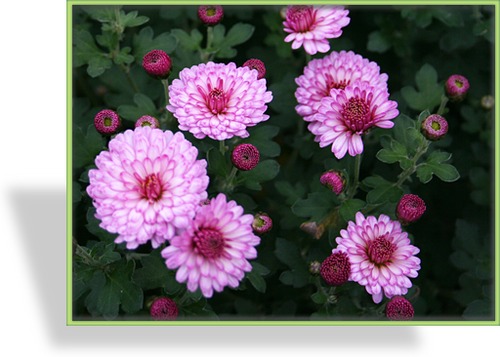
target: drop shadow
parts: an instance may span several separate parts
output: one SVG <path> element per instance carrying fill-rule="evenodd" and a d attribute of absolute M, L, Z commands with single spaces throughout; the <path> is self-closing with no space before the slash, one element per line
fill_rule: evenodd
<path fill-rule="evenodd" d="M 118 345 L 130 348 L 139 348 L 160 346 L 200 348 L 229 348 L 240 349 L 245 346 L 264 346 L 268 348 L 280 348 L 285 345 L 289 348 L 334 347 L 347 348 L 351 347 L 371 349 L 375 347 L 383 347 L 386 351 L 412 348 L 420 343 L 418 328 L 413 326 L 396 327 L 390 326 L 241 326 L 66 326 L 66 249 L 67 245 L 66 228 L 66 193 L 64 187 L 49 188 L 16 188 L 9 190 L 9 202 L 14 210 L 22 237 L 22 245 L 33 283 L 39 295 L 34 301 L 38 301 L 46 323 L 45 332 L 49 341 L 57 347 L 100 348 L 113 348 Z M 192 343 L 195 335 L 196 344 Z"/>

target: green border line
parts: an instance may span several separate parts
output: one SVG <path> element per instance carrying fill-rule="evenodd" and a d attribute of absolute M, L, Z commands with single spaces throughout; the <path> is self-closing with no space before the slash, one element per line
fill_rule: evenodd
<path fill-rule="evenodd" d="M 480 321 L 457 320 L 429 321 L 425 320 L 407 321 L 364 321 L 342 320 L 303 320 L 237 321 L 133 321 L 75 321 L 72 317 L 72 267 L 73 263 L 72 250 L 72 235 L 73 231 L 72 222 L 72 199 L 73 185 L 72 170 L 72 98 L 73 94 L 72 59 L 72 27 L 73 23 L 72 12 L 74 5 L 134 5 L 138 6 L 147 5 L 200 5 L 200 1 L 130 0 L 67 0 L 66 8 L 67 12 L 67 66 L 66 71 L 67 103 L 66 158 L 67 171 L 66 184 L 67 189 L 66 206 L 66 252 L 67 256 L 66 279 L 67 288 L 66 293 L 66 326 L 500 326 L 500 228 L 498 224 L 500 201 L 500 143 L 500 85 L 498 78 L 500 71 L 500 50 L 498 43 L 500 36 L 500 19 L 499 8 L 500 2 L 496 0 L 473 1 L 469 0 L 391 0 L 379 1 L 357 0 L 338 1 L 328 0 L 302 1 L 292 0 L 286 1 L 280 0 L 276 1 L 259 0 L 249 1 L 220 0 L 216 2 L 221 5 L 271 5 L 308 4 L 351 5 L 403 5 L 407 6 L 422 5 L 484 5 L 493 6 L 495 11 L 494 74 L 495 81 L 494 152 L 494 212 L 492 216 L 494 223 L 494 244 L 495 262 L 494 266 L 495 302 L 494 320 Z"/>

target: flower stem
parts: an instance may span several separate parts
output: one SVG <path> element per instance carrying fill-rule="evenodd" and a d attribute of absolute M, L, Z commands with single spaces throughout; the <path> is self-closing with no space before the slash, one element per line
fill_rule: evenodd
<path fill-rule="evenodd" d="M 446 95 L 442 95 L 441 100 L 441 102 L 437 112 L 438 115 L 442 115 L 443 114 L 449 99 L 448 98 Z"/>
<path fill-rule="evenodd" d="M 393 186 L 401 188 L 401 185 L 416 171 L 418 164 L 417 166 L 417 161 L 419 160 L 422 155 L 426 153 L 429 147 L 430 143 L 429 141 L 424 139 L 423 143 L 418 147 L 417 151 L 412 159 L 412 165 L 401 173 L 398 177 L 398 181 L 397 182 L 393 184 Z"/>
<path fill-rule="evenodd" d="M 357 189 L 359 185 L 359 179 L 361 163 L 362 158 L 362 154 L 359 154 L 355 156 L 354 172 L 354 178 L 349 189 L 349 192 L 347 196 L 347 199 L 351 199 L 356 193 Z"/>

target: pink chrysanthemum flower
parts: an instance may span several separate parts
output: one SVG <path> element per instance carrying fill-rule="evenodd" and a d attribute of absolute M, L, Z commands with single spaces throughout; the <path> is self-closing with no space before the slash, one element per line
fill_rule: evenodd
<path fill-rule="evenodd" d="M 337 195 L 339 195 L 344 189 L 345 180 L 340 172 L 334 170 L 330 170 L 322 174 L 320 178 L 320 183 L 328 188 Z"/>
<path fill-rule="evenodd" d="M 349 221 L 347 229 L 340 231 L 341 237 L 336 237 L 337 247 L 333 252 L 342 251 L 348 254 L 351 265 L 351 274 L 349 280 L 354 281 L 365 287 L 375 303 L 381 303 L 384 294 L 388 298 L 398 295 L 405 295 L 412 284 L 409 278 L 414 278 L 418 276 L 417 272 L 420 268 L 420 259 L 414 255 L 419 254 L 419 249 L 410 244 L 407 233 L 403 231 L 399 222 L 390 220 L 388 216 L 381 214 L 378 219 L 373 216 L 366 217 L 359 211 L 355 217 L 355 222 Z"/>
<path fill-rule="evenodd" d="M 265 78 L 266 70 L 264 63 L 260 60 L 255 58 L 251 58 L 244 63 L 243 64 L 244 67 L 248 67 L 252 69 L 257 70 L 258 74 L 257 79 Z"/>
<path fill-rule="evenodd" d="M 92 199 L 96 210 L 96 218 L 101 219 L 100 227 L 112 233 L 118 233 L 115 243 L 126 242 L 127 249 L 134 249 L 140 245 L 150 241 L 154 249 L 176 235 L 176 229 L 185 229 L 193 218 L 200 201 L 207 197 L 206 189 L 209 182 L 206 170 L 206 160 L 197 160 L 198 150 L 179 132 L 174 134 L 169 131 L 164 131 L 146 126 L 128 130 L 118 135 L 109 142 L 109 151 L 103 151 L 95 159 L 96 168 L 89 171 L 90 183 L 86 191 Z"/>
<path fill-rule="evenodd" d="M 286 42 L 292 42 L 292 49 L 299 49 L 302 45 L 308 54 L 313 55 L 318 52 L 325 53 L 329 51 L 330 47 L 328 39 L 341 37 L 342 33 L 342 28 L 349 24 L 350 18 L 348 17 L 349 11 L 340 6 L 288 6 L 286 12 L 286 17 L 283 23 L 285 32 L 289 33 L 284 40 Z"/>
<path fill-rule="evenodd" d="M 157 118 L 147 115 L 143 115 L 145 116 L 141 116 L 137 121 L 136 120 L 135 127 L 144 126 L 149 126 L 152 128 L 159 128 L 160 126 L 160 124 Z"/>
<path fill-rule="evenodd" d="M 167 53 L 162 50 L 155 49 L 147 53 L 143 58 L 142 65 L 144 69 L 150 76 L 161 79 L 164 79 L 168 77 L 171 71 L 172 67 L 172 62 L 170 57 Z"/>
<path fill-rule="evenodd" d="M 468 79 L 461 75 L 455 74 L 450 76 L 447 80 L 445 84 L 445 88 L 448 96 L 452 101 L 461 101 L 466 95 L 470 87 Z"/>
<path fill-rule="evenodd" d="M 382 128 L 392 128 L 394 124 L 392 120 L 398 116 L 397 102 L 389 100 L 389 94 L 386 90 L 379 87 L 374 87 L 364 82 L 359 82 L 351 86 L 346 87 L 343 91 L 332 91 L 331 96 L 322 99 L 318 112 L 314 117 L 315 122 L 308 125 L 311 132 L 316 135 L 316 139 L 321 147 L 332 146 L 331 150 L 339 160 L 348 152 L 352 157 L 362 153 L 364 148 L 361 136 L 374 126 Z"/>
<path fill-rule="evenodd" d="M 102 134 L 113 134 L 117 131 L 121 124 L 121 119 L 115 111 L 106 109 L 100 111 L 95 115 L 94 120 L 94 124 L 97 131 Z"/>
<path fill-rule="evenodd" d="M 179 312 L 177 305 L 174 300 L 166 297 L 158 297 L 152 302 L 150 309 L 150 313 L 151 317 L 155 320 L 161 321 L 170 320 L 176 320 L 178 316 Z"/>
<path fill-rule="evenodd" d="M 187 282 L 188 290 L 194 292 L 199 288 L 204 296 L 208 298 L 212 297 L 214 291 L 221 292 L 226 285 L 236 289 L 246 272 L 251 271 L 252 267 L 248 260 L 256 258 L 257 252 L 255 248 L 260 242 L 260 238 L 252 233 L 253 215 L 243 213 L 243 208 L 234 201 L 227 202 L 225 194 L 219 194 L 216 198 L 212 199 L 210 204 L 199 207 L 196 215 L 184 232 L 170 240 L 170 245 L 162 251 L 162 255 L 166 260 L 166 266 L 170 269 L 178 269 L 176 273 L 176 280 L 181 283 Z"/>
<path fill-rule="evenodd" d="M 320 274 L 324 281 L 329 285 L 335 286 L 339 286 L 347 282 L 349 279 L 351 267 L 348 254 L 344 252 L 340 251 L 335 251 L 322 262 L 320 269 Z"/>
<path fill-rule="evenodd" d="M 170 103 L 167 108 L 179 120 L 179 129 L 190 131 L 196 138 L 201 139 L 207 136 L 215 140 L 224 140 L 236 136 L 244 138 L 249 136 L 247 128 L 269 119 L 269 115 L 263 114 L 267 109 L 266 103 L 272 101 L 272 93 L 266 89 L 266 79 L 257 79 L 258 73 L 249 67 L 238 67 L 233 63 L 226 64 L 209 62 L 210 63 L 197 65 L 182 70 L 179 75 L 179 79 L 175 79 L 169 87 Z"/>
<path fill-rule="evenodd" d="M 399 321 L 405 321 L 412 320 L 414 316 L 414 309 L 410 301 L 405 298 L 401 296 L 395 296 L 387 303 L 386 308 L 386 315 L 390 320 Z"/>
<path fill-rule="evenodd" d="M 340 51 L 342 52 L 333 52 L 323 58 L 311 60 L 304 69 L 303 74 L 294 80 L 298 86 L 295 94 L 298 104 L 295 109 L 299 115 L 303 117 L 306 122 L 313 122 L 313 117 L 318 111 L 321 101 L 325 97 L 329 96 L 332 90 L 339 91 L 343 90 L 348 86 L 360 81 L 364 81 L 373 86 L 379 87 L 383 89 L 387 89 L 387 85 L 388 75 L 380 73 L 380 68 L 377 63 L 372 62 L 353 52 Z"/>
<path fill-rule="evenodd" d="M 437 114 L 433 114 L 424 119 L 422 123 L 421 130 L 424 136 L 428 139 L 432 141 L 436 141 L 440 139 L 445 136 L 448 130 L 448 123 L 445 118 Z"/>
<path fill-rule="evenodd" d="M 272 229 L 273 225 L 273 222 L 271 218 L 267 213 L 260 212 L 254 215 L 254 219 L 252 223 L 252 227 L 255 233 L 260 234 L 258 235 L 263 234 L 268 232 Z"/>
<path fill-rule="evenodd" d="M 417 221 L 424 214 L 426 210 L 426 206 L 424 200 L 417 195 L 413 194 L 404 194 L 398 203 L 396 209 L 396 215 L 401 224 L 406 225 Z"/>
<path fill-rule="evenodd" d="M 254 169 L 258 164 L 260 160 L 260 153 L 258 149 L 253 145 L 249 143 L 244 143 L 236 146 L 233 150 L 231 154 L 231 160 L 234 166 L 238 169 L 244 171 L 248 171 Z"/>

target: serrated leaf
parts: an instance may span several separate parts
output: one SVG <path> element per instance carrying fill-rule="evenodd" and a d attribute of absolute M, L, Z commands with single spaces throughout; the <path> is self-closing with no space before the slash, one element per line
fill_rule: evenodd
<path fill-rule="evenodd" d="M 272 140 L 279 132 L 279 128 L 275 126 L 267 125 L 258 125 L 255 129 L 251 128 L 249 138 L 244 140 L 245 143 L 250 143 L 257 147 L 260 153 L 261 157 L 275 157 L 280 155 L 281 149 L 280 145 Z"/>
<path fill-rule="evenodd" d="M 87 73 L 93 78 L 100 76 L 103 73 L 112 66 L 112 61 L 108 58 L 103 55 L 99 55 L 90 59 L 88 62 Z"/>
<path fill-rule="evenodd" d="M 122 118 L 130 120 L 135 121 L 139 118 L 144 115 L 150 115 L 156 117 L 158 116 L 155 104 L 149 97 L 141 93 L 136 93 L 133 98 L 133 100 L 136 105 L 122 105 L 117 108 L 117 112 Z"/>
<path fill-rule="evenodd" d="M 115 57 L 114 59 L 115 63 L 119 65 L 124 64 L 128 64 L 132 63 L 135 59 L 134 56 L 130 55 L 131 48 L 129 47 L 125 47 L 120 50 L 120 51 Z"/>
<path fill-rule="evenodd" d="M 260 190 L 263 188 L 259 183 L 271 180 L 279 174 L 280 167 L 277 161 L 273 160 L 265 160 L 260 162 L 255 168 L 249 171 L 243 171 L 239 173 L 239 177 L 247 188 L 255 190 Z"/>
<path fill-rule="evenodd" d="M 292 209 L 294 214 L 300 217 L 310 218 L 314 221 L 322 219 L 330 210 L 332 210 L 336 203 L 334 194 L 328 195 L 323 194 L 325 193 L 315 192 L 308 194 L 307 199 L 302 199 L 298 200 L 293 204 Z"/>
<path fill-rule="evenodd" d="M 171 34 L 178 40 L 180 45 L 185 48 L 194 51 L 200 49 L 201 42 L 204 36 L 196 29 L 192 29 L 191 34 L 189 34 L 182 30 L 178 29 L 171 30 Z"/>
<path fill-rule="evenodd" d="M 459 179 L 460 175 L 456 168 L 452 165 L 448 164 L 432 162 L 426 162 L 421 164 L 417 168 L 417 176 L 422 183 L 427 183 L 432 179 L 432 175 L 435 175 L 443 181 L 448 182 L 453 182 Z"/>
<path fill-rule="evenodd" d="M 402 194 L 402 190 L 399 187 L 395 186 L 391 183 L 383 183 L 385 184 L 380 184 L 376 186 L 373 190 L 369 191 L 366 197 L 367 202 L 376 204 L 388 202 L 397 202 L 400 198 Z"/>
<path fill-rule="evenodd" d="M 138 16 L 138 11 L 132 11 L 126 14 L 122 12 L 120 18 L 121 23 L 123 27 L 136 27 L 141 25 L 149 21 L 149 18 L 145 16 Z"/>
<path fill-rule="evenodd" d="M 133 281 L 137 283 L 141 288 L 147 290 L 149 289 L 164 288 L 168 293 L 173 294 L 179 291 L 182 287 L 175 279 L 175 272 L 166 268 L 165 261 L 158 255 L 160 254 L 154 252 L 149 255 L 141 259 L 142 267 L 135 270 L 133 276 Z"/>
<path fill-rule="evenodd" d="M 138 61 L 142 60 L 145 54 L 152 50 L 157 49 L 162 50 L 169 54 L 173 53 L 177 45 L 178 41 L 176 37 L 170 33 L 166 32 L 162 33 L 155 37 L 154 36 L 154 32 L 152 28 L 148 26 L 142 29 L 139 33 L 134 36 L 133 41 L 134 54 Z"/>
<path fill-rule="evenodd" d="M 320 290 L 310 296 L 313 302 L 317 304 L 322 305 L 326 303 L 329 297 Z"/>
<path fill-rule="evenodd" d="M 101 151 L 105 149 L 105 141 L 101 134 L 97 132 L 93 124 L 92 124 L 87 127 L 85 134 L 79 126 L 73 130 L 73 168 L 77 169 L 93 163 L 95 158 Z"/>
<path fill-rule="evenodd" d="M 345 221 L 349 221 L 354 219 L 356 213 L 360 211 L 365 205 L 365 201 L 358 199 L 349 199 L 342 203 L 340 207 L 339 212 L 342 217 Z"/>
<path fill-rule="evenodd" d="M 444 94 L 443 86 L 439 84 L 436 70 L 430 64 L 424 64 L 415 76 L 415 81 L 418 91 L 414 87 L 408 86 L 402 88 L 401 91 L 402 96 L 411 108 L 417 110 L 428 110 L 432 111 L 436 106 L 440 104 L 442 95 Z"/>
<path fill-rule="evenodd" d="M 114 6 L 83 6 L 82 9 L 85 12 L 93 19 L 100 22 L 110 22 L 116 20 L 115 11 L 118 8 Z"/>
<path fill-rule="evenodd" d="M 247 277 L 250 282 L 252 285 L 257 291 L 261 293 L 265 293 L 266 289 L 266 282 L 264 278 L 259 274 L 253 270 L 251 272 L 247 273 Z"/>
<path fill-rule="evenodd" d="M 220 43 L 215 43 L 215 40 L 213 46 L 216 57 L 221 58 L 231 58 L 236 56 L 237 52 L 233 47 L 234 46 L 241 44 L 247 41 L 252 35 L 254 31 L 254 26 L 248 24 L 240 23 L 236 23 L 227 33 L 221 40 Z M 217 40 L 219 40 L 223 34 L 224 30 L 221 24 L 217 30 Z"/>

